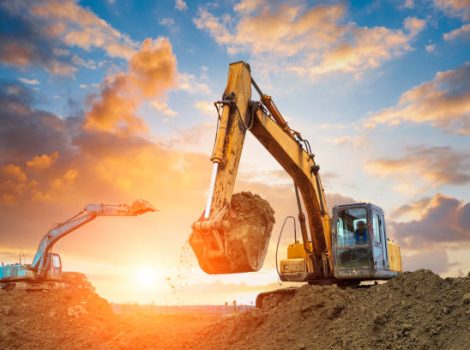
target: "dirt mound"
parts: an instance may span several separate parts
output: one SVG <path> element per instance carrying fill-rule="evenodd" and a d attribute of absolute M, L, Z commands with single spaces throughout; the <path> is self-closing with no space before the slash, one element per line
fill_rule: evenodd
<path fill-rule="evenodd" d="M 470 278 L 451 278 L 443 279 L 427 270 L 420 270 L 412 273 L 406 273 L 384 284 L 358 289 L 341 289 L 335 286 L 304 286 L 299 288 L 292 299 L 271 309 L 258 309 L 250 311 L 212 327 L 201 334 L 191 347 L 195 349 L 366 349 L 466 349 L 470 343 Z"/>
<path fill-rule="evenodd" d="M 290 300 L 268 309 L 253 309 L 235 316 L 225 317 L 215 314 L 190 312 L 174 314 L 157 314 L 140 311 L 128 314 L 115 314 L 106 300 L 100 298 L 82 275 L 68 275 L 68 279 L 74 282 L 69 288 L 41 291 L 30 291 L 14 289 L 0 291 L 0 349 L 235 349 L 456 349 L 467 349 L 470 342 L 470 277 L 442 279 L 426 269 L 411 273 L 406 273 L 384 284 L 360 289 L 343 289 L 333 286 L 305 286 L 298 288 Z"/>
<path fill-rule="evenodd" d="M 89 334 L 95 332 L 99 336 L 105 338 L 109 335 L 107 327 L 100 327 L 103 322 L 112 315 L 112 311 L 106 300 L 94 293 L 92 288 L 88 288 L 81 285 L 74 286 L 64 289 L 40 290 L 31 291 L 19 289 L 4 290 L 0 289 L 0 298 L 1 302 L 0 313 L 0 349 L 28 349 L 61 347 L 65 348 L 68 344 L 72 349 L 77 344 L 87 345 Z M 78 276 L 69 276 L 73 279 Z"/>
<path fill-rule="evenodd" d="M 180 349 L 185 347 L 192 335 L 208 325 L 220 319 L 219 315 L 191 313 L 160 315 L 162 314 L 141 313 L 116 315 L 106 300 L 98 296 L 82 274 L 72 273 L 65 276 L 69 285 L 67 289 L 37 290 L 30 291 L 16 288 L 0 289 L 0 349 L 149 349 Z"/>

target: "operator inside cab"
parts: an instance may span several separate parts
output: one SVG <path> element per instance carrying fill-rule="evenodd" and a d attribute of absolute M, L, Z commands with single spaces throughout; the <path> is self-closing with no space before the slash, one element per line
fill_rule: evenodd
<path fill-rule="evenodd" d="M 355 231 L 354 232 L 354 236 L 355 242 L 357 245 L 362 244 L 367 244 L 367 238 L 368 236 L 367 227 L 364 221 L 363 222 L 362 220 L 357 223 L 357 227 Z"/>

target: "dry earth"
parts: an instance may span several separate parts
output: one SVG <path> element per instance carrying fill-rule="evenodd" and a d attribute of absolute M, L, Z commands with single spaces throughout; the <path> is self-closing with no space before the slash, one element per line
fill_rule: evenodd
<path fill-rule="evenodd" d="M 218 323 L 200 335 L 200 349 L 390 349 L 470 349 L 470 278 L 451 278 L 443 279 L 428 270 L 420 270 L 412 273 L 406 273 L 384 284 L 365 288 L 343 290 L 334 286 L 304 286 L 298 289 L 294 297 L 287 302 L 271 309 L 250 311 L 236 318 Z"/>
<path fill-rule="evenodd" d="M 0 349 L 245 349 L 467 349 L 470 342 L 470 277 L 443 279 L 429 271 L 421 270 L 413 273 L 407 273 L 387 283 L 368 288 L 352 289 L 341 289 L 334 286 L 303 286 L 298 289 L 295 296 L 289 301 L 269 309 L 255 309 L 236 316 L 228 317 L 206 313 L 169 314 L 115 314 L 106 300 L 99 297 L 87 282 L 75 282 L 67 289 L 46 291 L 0 290 Z"/>

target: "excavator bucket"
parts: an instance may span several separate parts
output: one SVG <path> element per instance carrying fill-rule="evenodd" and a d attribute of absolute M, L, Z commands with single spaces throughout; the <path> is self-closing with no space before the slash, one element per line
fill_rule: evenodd
<path fill-rule="evenodd" d="M 144 200 L 140 199 L 133 202 L 129 209 L 129 215 L 141 215 L 148 212 L 153 212 L 157 210 L 148 202 Z"/>
<path fill-rule="evenodd" d="M 274 222 L 274 212 L 267 201 L 256 195 L 247 192 L 243 192 L 233 195 L 230 208 L 222 211 L 212 220 L 201 219 L 193 224 L 193 230 L 189 239 L 190 244 L 198 260 L 200 267 L 209 274 L 225 274 L 257 271 L 263 266 Z"/>

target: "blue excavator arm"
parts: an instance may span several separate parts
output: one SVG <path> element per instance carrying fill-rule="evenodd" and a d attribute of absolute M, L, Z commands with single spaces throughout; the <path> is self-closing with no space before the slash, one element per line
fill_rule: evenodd
<path fill-rule="evenodd" d="M 41 240 L 31 265 L 25 265 L 17 264 L 2 266 L 0 268 L 0 282 L 18 279 L 28 279 L 31 275 L 31 271 L 34 278 L 45 278 L 49 267 L 48 261 L 52 248 L 57 241 L 99 216 L 135 216 L 155 211 L 151 204 L 144 200 L 137 200 L 130 205 L 124 204 L 115 205 L 99 204 L 89 204 L 85 206 L 83 210 L 64 222 L 58 224 L 45 234 Z"/>

